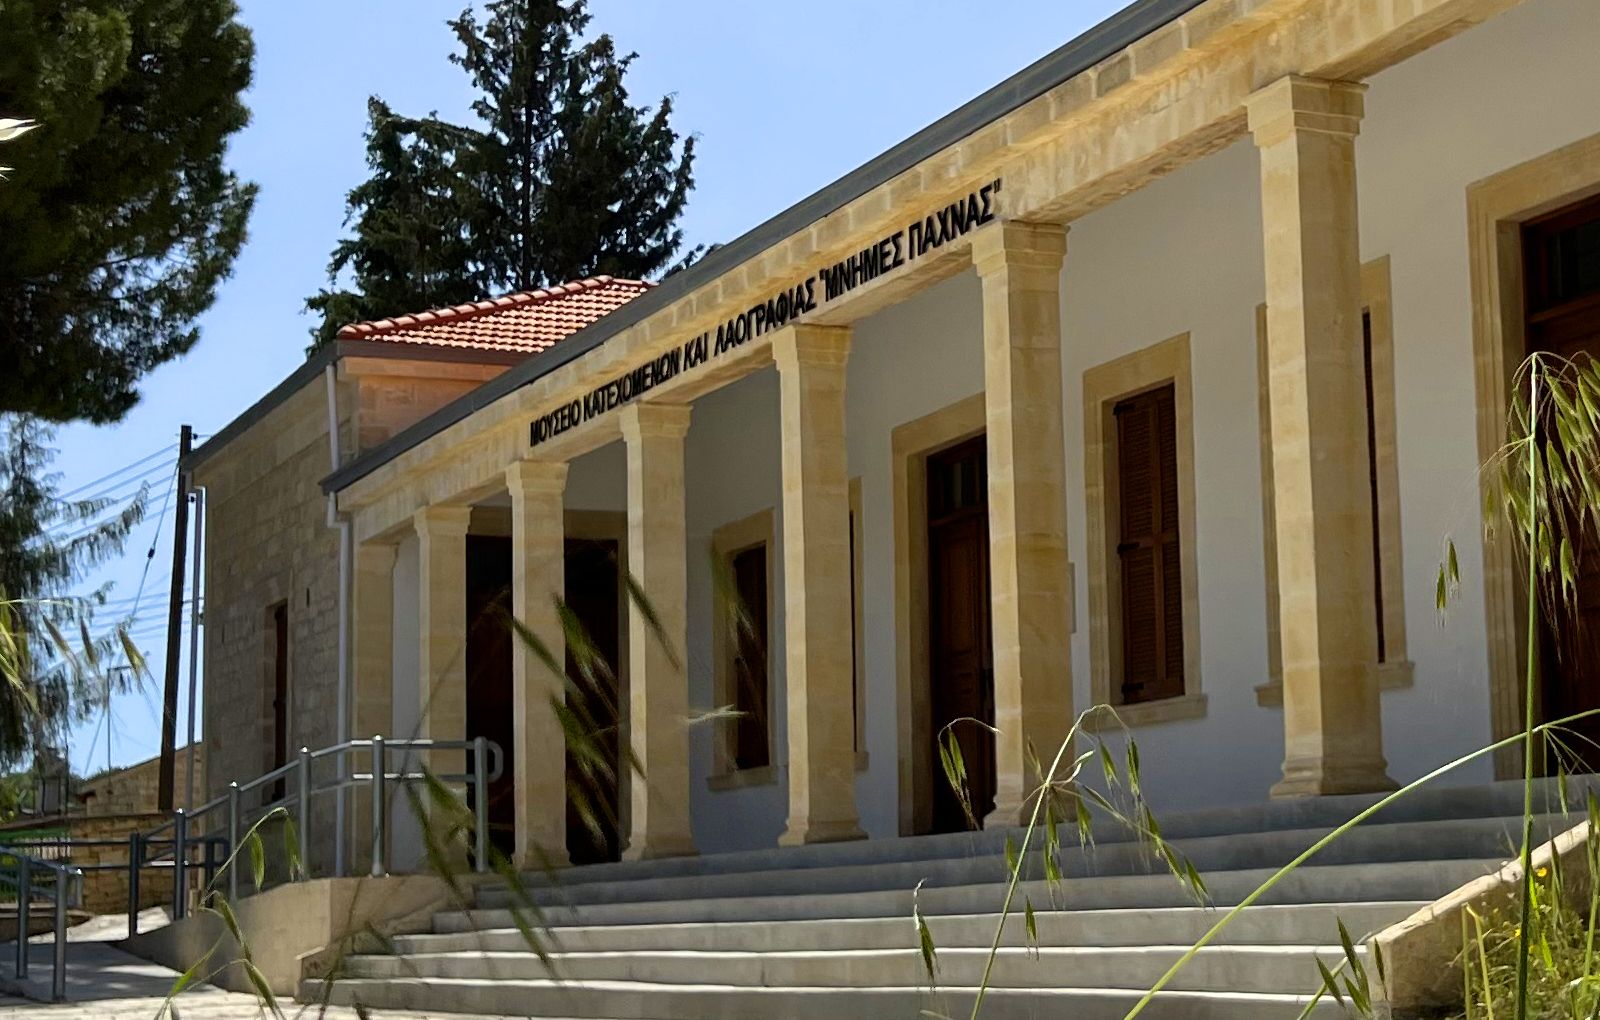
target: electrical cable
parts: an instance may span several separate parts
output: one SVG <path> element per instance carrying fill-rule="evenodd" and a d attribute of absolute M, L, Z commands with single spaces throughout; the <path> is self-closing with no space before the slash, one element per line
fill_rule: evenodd
<path fill-rule="evenodd" d="M 102 484 L 125 473 L 134 468 L 147 463 L 161 456 L 177 449 L 178 444 L 174 443 L 130 463 L 110 473 L 67 492 L 59 495 L 59 499 L 69 499 L 86 490 Z"/>
<path fill-rule="evenodd" d="M 163 499 L 141 573 L 139 582 L 134 595 L 130 617 L 137 617 L 151 565 L 156 554 L 162 527 L 177 481 L 177 475 L 174 471 Z M 112 735 L 111 690 L 108 682 L 106 700 L 108 759 L 111 754 L 110 740 Z M 157 719 L 151 702 L 148 685 L 136 682 L 136 689 L 140 690 L 146 703 L 151 709 L 153 720 Z M 124 668 L 131 668 L 132 664 L 125 652 L 124 657 Z"/>
<path fill-rule="evenodd" d="M 146 472 L 130 477 L 96 492 L 84 496 L 67 499 L 53 496 L 54 502 L 66 506 L 98 501 L 125 502 L 131 499 L 142 489 L 170 473 L 175 473 L 176 467 L 176 458 L 155 466 Z"/>

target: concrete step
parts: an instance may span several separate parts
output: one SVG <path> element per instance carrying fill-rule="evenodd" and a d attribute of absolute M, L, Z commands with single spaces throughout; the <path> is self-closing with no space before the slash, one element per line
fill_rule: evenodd
<path fill-rule="evenodd" d="M 556 928 L 540 941 L 551 951 L 572 953 L 671 950 L 707 952 L 747 951 L 758 952 L 915 948 L 918 934 L 906 916 L 893 917 L 737 923 L 632 925 Z M 1054 911 L 1035 908 L 1039 943 L 1051 946 L 1139 946 L 1155 940 L 1192 945 L 1223 915 L 1217 909 L 1196 907 Z M 1423 907 L 1426 901 L 1402 901 L 1258 906 L 1245 911 L 1221 933 L 1218 945 L 1319 945 L 1335 939 L 1340 919 L 1355 937 L 1384 928 Z M 526 951 L 524 934 L 512 927 L 493 930 L 399 936 L 392 940 L 395 954 Z M 933 940 L 940 948 L 987 947 L 995 936 L 998 914 L 933 915 L 927 921 Z M 1002 932 L 1005 946 L 1022 947 L 1028 943 L 1022 922 L 1013 915 Z"/>
<path fill-rule="evenodd" d="M 609 863 L 521 876 L 529 890 L 553 884 L 569 890 L 580 885 L 646 878 L 835 867 L 850 865 L 1001 856 L 1007 836 L 1021 842 L 1022 829 L 993 829 L 985 831 L 756 850 L 694 857 Z M 1235 807 L 1158 814 L 1165 837 L 1174 840 L 1219 836 L 1232 837 L 1282 830 L 1312 830 L 1320 833 L 1337 826 L 1379 799 L 1376 794 L 1282 800 Z M 1377 814 L 1366 826 L 1484 818 L 1520 818 L 1523 794 L 1521 782 L 1498 783 L 1421 789 Z M 1540 813 L 1559 815 L 1563 807 L 1581 814 L 1587 790 L 1600 791 L 1600 776 L 1570 776 L 1564 803 L 1556 780 L 1536 780 L 1535 803 Z M 1102 848 L 1134 841 L 1125 827 L 1112 823 L 1095 824 L 1095 843 Z"/>
<path fill-rule="evenodd" d="M 549 926 L 664 924 L 769 921 L 841 918 L 911 918 L 914 897 L 918 908 L 926 915 L 991 913 L 1001 908 L 1004 886 L 988 883 L 914 890 L 914 886 L 857 892 L 698 898 L 579 905 L 522 914 L 520 921 Z M 1464 883 L 1500 868 L 1501 856 L 1471 859 L 1303 866 L 1280 881 L 1262 903 L 1326 903 L 1437 899 Z M 1195 905 L 1188 892 L 1170 874 L 1105 876 L 1066 880 L 1057 891 L 1041 881 L 1023 883 L 1016 901 L 1019 911 L 1025 895 L 1040 909 L 1051 903 L 1074 910 L 1181 907 Z M 1205 878 L 1213 904 L 1236 904 L 1274 874 L 1276 868 L 1257 868 L 1208 874 Z M 519 916 L 504 907 L 439 913 L 433 920 L 436 933 L 518 927 Z"/>
<path fill-rule="evenodd" d="M 843 988 L 774 986 L 746 987 L 724 984 L 673 984 L 627 981 L 558 982 L 544 979 L 424 978 L 351 978 L 333 983 L 331 995 L 334 1005 L 360 1004 L 373 1009 L 404 1009 L 621 1020 L 874 1020 L 919 1016 L 924 1009 L 946 1017 L 970 1013 L 976 988 L 945 985 L 933 991 L 914 986 Z M 1038 1020 L 1067 1017 L 1077 1020 L 1120 1020 L 1142 994 L 1139 990 L 1068 988 L 994 988 L 984 997 L 984 1020 Z M 1155 1020 L 1284 1020 L 1297 1016 L 1309 995 L 1179 991 L 1161 994 L 1141 1015 Z M 1343 1012 L 1329 1000 L 1310 1014 L 1320 1020 L 1335 1020 Z M 302 996 L 321 991 L 322 985 L 308 981 Z"/>
<path fill-rule="evenodd" d="M 589 881 L 528 890 L 532 902 L 543 907 L 711 898 L 856 892 L 913 888 L 962 886 L 1006 881 L 1007 867 L 1003 851 L 934 860 L 866 863 L 792 870 L 742 871 L 597 882 Z M 1319 853 L 1318 863 L 1329 864 L 1510 856 L 1520 834 L 1520 819 L 1491 817 L 1361 826 Z M 1171 840 L 1201 873 L 1279 866 L 1291 859 L 1326 833 L 1320 829 L 1291 829 L 1226 836 L 1210 836 Z M 1081 849 L 1075 843 L 1064 846 L 1059 859 L 1067 877 L 1104 877 L 1155 873 L 1165 869 L 1144 844 L 1118 843 Z M 519 899 L 503 886 L 486 886 L 478 890 L 476 904 L 485 907 L 505 906 Z M 1541 839 L 1568 826 L 1563 816 L 1541 816 L 1536 829 Z M 1029 853 L 1024 875 L 1035 878 L 1043 876 L 1040 855 Z"/>
<path fill-rule="evenodd" d="M 921 954 L 916 948 L 782 952 L 703 952 L 671 950 L 557 954 L 542 960 L 535 952 L 466 952 L 354 957 L 346 961 L 347 977 L 388 979 L 405 977 L 502 980 L 550 979 L 581 984 L 600 980 L 692 985 L 714 975 L 718 983 L 740 987 L 867 988 L 884 985 L 913 987 L 928 980 Z M 1188 949 L 1180 944 L 1125 947 L 1077 947 L 1003 948 L 996 954 L 989 987 L 1147 989 Z M 1225 946 L 1203 948 L 1174 978 L 1174 990 L 1267 993 L 1313 989 L 1319 985 L 1316 957 L 1333 967 L 1344 955 L 1337 945 L 1325 946 Z M 990 953 L 986 948 L 945 948 L 937 954 L 938 981 L 958 986 L 980 985 Z"/>

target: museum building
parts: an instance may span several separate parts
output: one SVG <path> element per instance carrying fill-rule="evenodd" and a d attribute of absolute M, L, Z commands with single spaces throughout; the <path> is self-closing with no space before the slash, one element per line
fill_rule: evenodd
<path fill-rule="evenodd" d="M 1585 353 L 1600 345 L 1600 18 L 1593 0 L 1143 0 L 658 285 L 602 278 L 351 327 L 187 459 L 192 484 L 205 488 L 205 767 L 211 796 L 312 748 L 375 734 L 492 738 L 506 754 L 487 809 L 498 842 L 519 862 L 652 857 L 945 831 L 966 825 L 938 762 L 937 734 L 956 722 L 978 815 L 990 824 L 1018 822 L 1034 780 L 1029 749 L 1055 749 L 1089 706 L 1109 704 L 1140 745 L 1145 787 L 1156 805 L 1206 806 L 1385 789 L 1519 728 L 1519 567 L 1505 540 L 1483 535 L 1479 466 L 1502 445 L 1511 374 L 1529 352 Z M 600 834 L 577 820 L 567 789 L 576 769 L 550 698 L 580 698 L 614 772 Z M 494 617 L 499 601 L 555 656 L 572 659 L 554 594 L 581 624 L 604 681 L 567 686 Z M 1600 706 L 1600 675 L 1581 654 L 1551 661 L 1538 694 L 1546 716 Z M 313 852 L 356 864 L 366 850 L 352 806 L 328 807 Z M 1462 589 L 1441 619 L 1434 581 L 1446 539 L 1458 550 Z M 1508 752 L 1461 770 L 1463 783 L 1521 772 Z"/>

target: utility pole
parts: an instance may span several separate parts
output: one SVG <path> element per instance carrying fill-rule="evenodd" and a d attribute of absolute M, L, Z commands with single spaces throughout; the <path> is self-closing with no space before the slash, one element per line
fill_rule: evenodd
<path fill-rule="evenodd" d="M 205 488 L 194 488 L 193 560 L 191 576 L 189 633 L 190 637 L 190 648 L 187 701 L 188 705 L 186 751 L 186 779 L 184 807 L 185 811 L 193 811 L 195 803 L 196 710 L 198 669 L 201 650 L 199 629 L 202 622 L 201 573 L 203 566 L 203 534 L 205 514 Z"/>
<path fill-rule="evenodd" d="M 176 484 L 179 491 L 175 513 L 173 559 L 170 591 L 163 699 L 162 730 L 158 778 L 158 810 L 163 813 L 173 810 L 175 778 L 175 747 L 183 608 L 185 555 L 187 544 L 189 484 L 185 466 L 192 444 L 192 427 L 186 424 L 181 427 Z"/>

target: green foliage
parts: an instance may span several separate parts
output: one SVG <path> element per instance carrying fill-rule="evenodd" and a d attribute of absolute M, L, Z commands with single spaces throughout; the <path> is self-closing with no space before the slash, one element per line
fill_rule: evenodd
<path fill-rule="evenodd" d="M 433 118 L 413 119 L 397 115 L 375 96 L 368 101 L 367 160 L 372 175 L 349 193 L 347 224 L 355 223 L 355 234 L 338 242 L 329 264 L 330 283 L 344 276 L 353 281 L 354 290 L 324 290 L 307 301 L 307 307 L 323 318 L 316 335 L 318 344 L 332 338 L 342 324 L 408 311 L 459 304 L 483 296 L 489 285 L 483 273 L 471 271 L 473 256 L 467 233 L 472 198 L 456 155 L 469 147 L 471 133 Z"/>
<path fill-rule="evenodd" d="M 0 114 L 36 118 L 40 127 L 7 143 L 7 162 L 16 164 L 0 194 L 0 364 L 0 412 L 21 412 L 53 420 L 116 421 L 137 401 L 136 384 L 151 369 L 189 350 L 199 337 L 195 319 L 211 305 L 242 244 L 255 190 L 223 167 L 226 140 L 248 121 L 240 95 L 250 82 L 253 45 L 232 0 L 32 0 L 0 4 Z"/>
<path fill-rule="evenodd" d="M 1025 749 L 1030 772 L 1039 782 L 1028 799 L 1032 805 L 1020 845 L 1006 838 L 1005 855 L 1008 878 L 999 918 L 970 1014 L 971 1020 L 979 1018 L 1019 888 L 1029 870 L 1029 852 L 1037 847 L 1038 864 L 1055 907 L 1063 886 L 1061 822 L 1071 820 L 1081 849 L 1089 849 L 1093 842 L 1093 810 L 1132 833 L 1172 875 L 1197 903 L 1207 902 L 1208 894 L 1204 881 L 1192 863 L 1161 835 L 1159 825 L 1143 794 L 1138 746 L 1111 707 L 1100 705 L 1081 713 L 1047 765 L 1030 743 Z M 994 731 L 994 727 L 968 716 L 948 722 L 938 733 L 939 758 L 946 778 L 961 804 L 969 826 L 979 827 L 972 810 L 964 757 L 954 731 L 958 724 L 974 724 Z M 937 950 L 920 911 L 914 911 L 926 976 L 933 987 L 937 981 Z M 1031 898 L 1023 895 L 1023 921 L 1030 948 L 1038 948 L 1036 914 Z M 1120 764 L 1100 734 L 1114 729 L 1122 734 L 1125 750 Z M 1074 753 L 1075 744 L 1093 731 L 1090 749 Z M 1088 782 L 1097 765 L 1104 792 Z"/>
<path fill-rule="evenodd" d="M 1461 960 L 1464 976 L 1464 1010 L 1455 1015 L 1460 1020 L 1489 1020 L 1494 1017 L 1535 1016 L 1552 1020 L 1590 1020 L 1600 1008 L 1600 975 L 1595 972 L 1592 948 L 1594 896 L 1591 892 L 1587 912 L 1575 909 L 1563 899 L 1558 869 L 1544 868 L 1533 873 L 1526 980 L 1526 1014 L 1517 1010 L 1523 927 L 1519 922 L 1520 912 L 1490 914 L 1486 917 L 1469 910 L 1463 920 L 1464 934 Z M 1595 835 L 1592 829 L 1589 836 L 1591 865 Z"/>
<path fill-rule="evenodd" d="M 671 125 L 671 96 L 653 108 L 633 105 L 623 81 L 635 54 L 618 54 L 609 35 L 583 38 L 590 19 L 585 0 L 495 0 L 481 19 L 470 7 L 451 23 L 460 47 L 450 59 L 467 73 L 476 91 L 474 126 L 452 125 L 433 115 L 418 119 L 398 116 L 376 97 L 369 101 L 368 162 L 372 175 L 348 195 L 346 222 L 354 231 L 336 247 L 329 265 L 330 286 L 308 300 L 307 308 L 322 318 L 313 332 L 315 347 L 332 339 L 341 325 L 472 300 L 491 293 L 526 290 L 602 273 L 639 279 L 666 271 L 684 243 L 678 223 L 692 185 L 693 137 L 682 139 Z"/>
<path fill-rule="evenodd" d="M 103 702 L 106 684 L 129 685 L 142 671 L 142 659 L 122 626 L 96 627 L 93 610 L 104 602 L 103 591 L 82 599 L 65 593 L 91 567 L 121 550 L 130 528 L 143 518 L 146 494 L 143 488 L 128 498 L 65 501 L 55 497 L 55 477 L 51 472 L 50 429 L 26 417 L 0 418 L 0 622 L 0 769 L 14 764 L 30 750 L 62 741 L 66 726 L 94 704 Z M 115 656 L 125 656 L 131 669 L 115 675 L 103 665 Z"/>

